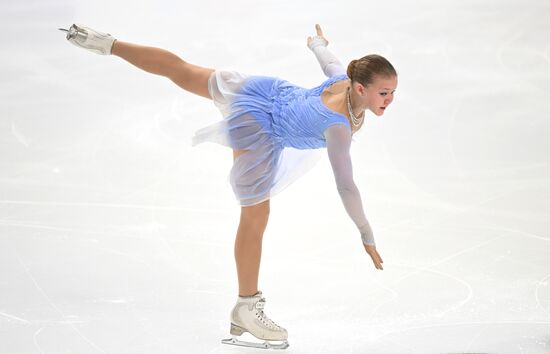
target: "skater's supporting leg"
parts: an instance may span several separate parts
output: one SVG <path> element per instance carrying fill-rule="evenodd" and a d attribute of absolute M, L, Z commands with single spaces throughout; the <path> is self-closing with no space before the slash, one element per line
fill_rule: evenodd
<path fill-rule="evenodd" d="M 239 287 L 239 296 L 250 296 L 255 295 L 258 291 L 258 280 L 261 256 L 263 234 L 268 223 L 270 205 L 269 200 L 256 205 L 247 207 L 242 207 L 240 221 L 236 237 L 235 246 L 235 257 L 237 268 Z"/>
<path fill-rule="evenodd" d="M 150 73 L 167 77 L 183 89 L 206 98 L 211 98 L 208 89 L 208 82 L 210 74 L 215 70 L 194 65 L 186 62 L 174 54 L 164 49 L 139 45 L 116 40 L 112 48 L 112 54 L 118 56 L 139 68 Z"/>

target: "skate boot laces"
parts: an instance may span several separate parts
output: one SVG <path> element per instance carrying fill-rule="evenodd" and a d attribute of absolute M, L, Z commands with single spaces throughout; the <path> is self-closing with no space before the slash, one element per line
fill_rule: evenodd
<path fill-rule="evenodd" d="M 267 327 L 272 329 L 279 330 L 282 328 L 273 321 L 266 315 L 265 314 L 263 310 L 265 305 L 266 300 L 264 298 L 260 298 L 256 304 L 255 305 L 257 311 L 256 315 L 259 320 Z"/>

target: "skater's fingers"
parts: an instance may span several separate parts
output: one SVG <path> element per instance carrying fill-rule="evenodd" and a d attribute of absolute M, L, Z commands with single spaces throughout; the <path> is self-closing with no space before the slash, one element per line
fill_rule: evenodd
<path fill-rule="evenodd" d="M 382 269 L 382 264 L 377 260 L 373 257 L 372 259 L 376 269 Z"/>
<path fill-rule="evenodd" d="M 364 245 L 364 247 L 367 252 L 371 258 L 376 268 L 382 270 L 383 266 L 382 265 L 383 261 L 376 249 L 375 246 L 371 245 Z"/>
<path fill-rule="evenodd" d="M 379 268 L 377 268 L 383 270 L 383 266 L 382 265 L 383 261 L 381 257 L 380 257 L 378 253 L 377 254 Z"/>
<path fill-rule="evenodd" d="M 375 250 L 375 254 L 373 254 L 373 260 L 375 264 L 377 269 L 383 269 L 382 266 L 380 257 L 376 251 Z"/>
<path fill-rule="evenodd" d="M 321 36 L 322 37 L 324 36 L 320 25 L 318 24 L 315 25 L 317 36 Z"/>

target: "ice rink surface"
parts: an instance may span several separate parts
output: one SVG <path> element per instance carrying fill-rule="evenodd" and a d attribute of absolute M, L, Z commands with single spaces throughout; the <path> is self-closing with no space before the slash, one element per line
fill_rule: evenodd
<path fill-rule="evenodd" d="M 352 146 L 355 177 L 386 268 L 376 272 L 339 200 L 326 154 L 309 173 L 272 200 L 270 221 L 264 240 L 260 287 L 267 299 L 266 314 L 289 330 L 290 353 L 444 354 L 449 353 L 550 354 L 550 2 L 546 0 L 316 1 L 104 1 L 0 1 L 0 288 L 0 354 L 115 353 L 265 353 L 259 350 L 222 346 L 219 339 L 228 337 L 229 314 L 238 294 L 232 248 L 240 211 L 227 180 L 232 158 L 230 150 L 213 144 L 190 147 L 192 132 L 221 118 L 211 102 L 183 91 L 166 79 L 146 74 L 115 57 L 98 56 L 70 45 L 56 28 L 81 22 L 123 40 L 170 49 L 191 63 L 279 77 L 306 87 L 316 86 L 325 79 L 305 40 L 321 22 L 332 51 L 345 63 L 372 52 L 386 56 L 400 72 L 395 101 L 381 118 L 371 114 Z"/>

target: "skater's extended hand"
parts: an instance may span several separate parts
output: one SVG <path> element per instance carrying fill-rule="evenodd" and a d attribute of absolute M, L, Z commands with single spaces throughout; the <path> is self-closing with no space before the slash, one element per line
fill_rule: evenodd
<path fill-rule="evenodd" d="M 366 251 L 372 259 L 376 269 L 384 270 L 382 265 L 383 261 L 376 249 L 376 246 L 363 244 Z"/>
<path fill-rule="evenodd" d="M 308 36 L 307 40 L 307 44 L 310 49 L 314 49 L 311 47 L 316 44 L 317 41 L 324 44 L 324 46 L 327 46 L 329 42 L 328 41 L 325 37 L 319 24 L 315 24 L 316 32 L 316 36 L 312 37 Z"/>

